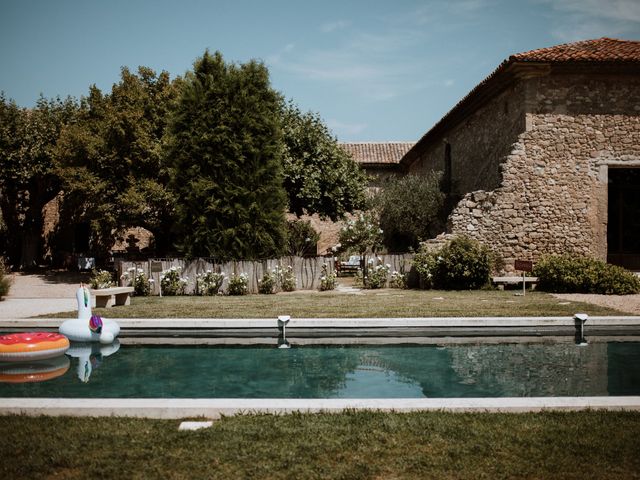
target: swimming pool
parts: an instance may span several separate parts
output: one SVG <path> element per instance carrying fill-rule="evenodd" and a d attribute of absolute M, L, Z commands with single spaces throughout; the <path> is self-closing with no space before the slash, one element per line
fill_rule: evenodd
<path fill-rule="evenodd" d="M 420 398 L 545 397 L 582 396 L 623 396 L 640 394 L 640 341 L 595 341 L 581 347 L 566 339 L 533 343 L 493 343 L 477 342 L 462 344 L 417 344 L 405 338 L 401 344 L 377 344 L 328 345 L 317 339 L 313 345 L 294 345 L 288 349 L 280 349 L 272 345 L 124 345 L 100 352 L 98 345 L 84 350 L 79 345 L 64 373 L 47 381 L 27 383 L 0 383 L 0 397 L 81 398 Z M 0 374 L 8 368 L 0 365 Z"/>

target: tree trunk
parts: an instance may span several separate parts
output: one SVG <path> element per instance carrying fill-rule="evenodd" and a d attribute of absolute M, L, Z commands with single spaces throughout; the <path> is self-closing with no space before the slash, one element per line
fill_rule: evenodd
<path fill-rule="evenodd" d="M 25 232 L 22 237 L 22 246 L 20 258 L 19 269 L 22 270 L 33 268 L 38 266 L 39 252 L 41 237 L 41 232 L 32 232 Z"/>

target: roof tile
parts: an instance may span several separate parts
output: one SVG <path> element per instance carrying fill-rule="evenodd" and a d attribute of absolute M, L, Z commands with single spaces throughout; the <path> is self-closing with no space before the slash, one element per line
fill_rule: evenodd
<path fill-rule="evenodd" d="M 546 48 L 537 49 L 512 55 L 508 61 L 534 62 L 640 62 L 640 42 L 615 39 L 604 37 L 599 39 L 581 41 L 572 43 L 558 45 Z"/>
<path fill-rule="evenodd" d="M 411 149 L 415 142 L 358 142 L 354 143 L 339 143 L 348 153 L 350 153 L 355 161 L 360 164 L 398 164 L 403 156 Z"/>

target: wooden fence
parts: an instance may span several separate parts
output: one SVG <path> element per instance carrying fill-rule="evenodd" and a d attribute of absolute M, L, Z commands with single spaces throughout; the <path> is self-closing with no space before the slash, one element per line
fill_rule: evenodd
<path fill-rule="evenodd" d="M 278 266 L 283 268 L 292 267 L 297 281 L 296 290 L 314 290 L 319 288 L 322 267 L 325 263 L 329 272 L 335 272 L 335 262 L 333 257 L 282 257 L 284 258 L 259 261 L 233 261 L 222 263 L 216 263 L 212 260 L 200 258 L 189 261 L 179 258 L 157 258 L 140 262 L 130 261 L 119 261 L 116 266 L 119 277 L 130 268 L 141 268 L 147 277 L 154 280 L 152 294 L 159 295 L 159 280 L 160 274 L 152 272 L 151 266 L 152 262 L 160 262 L 163 272 L 175 266 L 181 269 L 181 276 L 187 279 L 186 293 L 194 293 L 197 275 L 208 271 L 221 272 L 225 274 L 225 278 L 222 288 L 223 292 L 227 290 L 229 277 L 233 273 L 237 274 L 246 273 L 248 277 L 248 287 L 250 293 L 258 293 L 258 282 L 263 276 L 265 272 L 271 272 Z M 378 255 L 379 261 L 390 266 L 390 271 L 408 272 L 413 258 L 412 253 L 403 255 Z"/>

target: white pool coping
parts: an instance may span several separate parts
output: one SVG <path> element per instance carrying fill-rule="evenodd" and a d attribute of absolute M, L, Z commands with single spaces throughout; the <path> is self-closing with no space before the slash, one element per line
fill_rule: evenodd
<path fill-rule="evenodd" d="M 138 398 L 118 399 L 0 398 L 0 414 L 9 414 L 65 416 L 117 416 L 171 419 L 194 417 L 216 418 L 247 413 L 284 414 L 294 412 L 323 412 L 336 413 L 348 409 L 404 412 L 415 411 L 478 412 L 535 412 L 549 410 L 640 410 L 640 396 L 611 397 L 544 397 L 396 399 L 145 399 Z M 471 328 L 494 327 L 500 328 L 571 327 L 575 325 L 574 317 L 425 317 L 419 318 L 292 318 L 287 326 L 288 332 L 297 328 L 389 328 L 418 327 Z M 249 319 L 172 318 L 168 319 L 129 319 L 109 318 L 118 322 L 122 329 L 135 328 L 156 329 L 255 329 L 278 328 L 276 318 Z M 0 328 L 56 328 L 66 319 L 16 319 L 0 319 Z M 586 322 L 587 333 L 589 326 L 608 327 L 640 327 L 640 316 L 593 317 Z"/>
<path fill-rule="evenodd" d="M 305 328 L 388 328 L 417 327 L 475 328 L 482 327 L 573 327 L 575 323 L 574 317 L 567 316 L 559 317 L 416 317 L 394 318 L 291 318 L 286 329 Z M 121 318 L 107 317 L 119 324 L 122 329 L 133 328 L 156 328 L 160 329 L 179 328 L 216 328 L 225 329 L 278 328 L 277 318 L 238 319 L 184 318 Z M 48 318 L 28 319 L 0 319 L 0 328 L 56 328 L 66 319 Z M 590 326 L 606 327 L 629 326 L 640 327 L 640 316 L 591 316 L 586 323 L 586 329 Z"/>
<path fill-rule="evenodd" d="M 427 411 L 458 412 L 491 412 L 514 413 L 550 411 L 606 410 L 611 411 L 640 411 L 640 396 L 617 397 L 535 397 L 483 398 L 355 399 L 150 399 L 106 399 L 102 398 L 84 399 L 38 398 L 0 398 L 0 414 L 7 415 L 11 414 L 34 416 L 112 417 L 131 417 L 165 419 L 176 419 L 200 417 L 215 419 L 225 416 L 262 413 L 283 414 L 296 412 L 315 413 L 337 413 L 347 410 L 364 410 L 402 412 Z"/>

